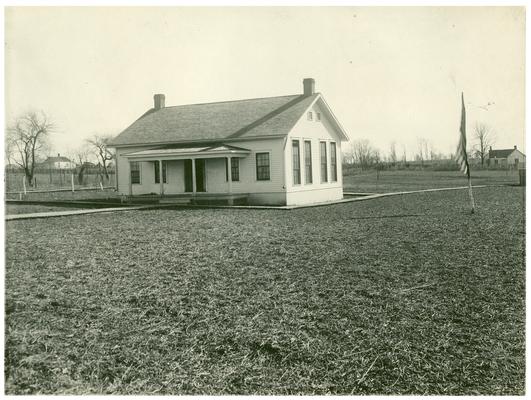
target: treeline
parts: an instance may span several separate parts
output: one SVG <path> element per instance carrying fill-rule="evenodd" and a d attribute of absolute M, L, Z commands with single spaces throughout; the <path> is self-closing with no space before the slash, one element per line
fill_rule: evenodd
<path fill-rule="evenodd" d="M 51 155 L 56 153 L 52 147 L 50 138 L 57 130 L 57 126 L 53 123 L 45 112 L 32 111 L 20 115 L 7 127 L 5 145 L 5 152 L 6 170 L 10 171 L 17 170 L 22 171 L 28 186 L 36 186 L 35 176 L 37 171 L 42 172 L 44 162 L 48 163 L 47 169 L 58 169 Z M 70 150 L 66 155 L 69 171 L 76 175 L 78 184 L 83 184 L 85 175 L 90 174 L 96 169 L 98 174 L 108 183 L 110 176 L 110 164 L 114 158 L 114 153 L 107 147 L 112 137 L 106 134 L 94 134 L 89 138 L 83 141 L 77 148 Z M 59 159 L 58 163 L 66 163 Z"/>
<path fill-rule="evenodd" d="M 430 141 L 424 138 L 417 138 L 417 147 L 412 151 L 407 149 L 405 145 L 392 141 L 386 151 L 382 151 L 371 144 L 369 140 L 365 139 L 354 140 L 346 144 L 343 149 L 343 163 L 346 170 L 350 168 L 369 169 L 383 169 L 392 168 L 396 169 L 421 168 L 427 168 L 437 170 L 458 170 L 453 154 L 445 154 L 437 150 Z M 507 166 L 487 166 L 489 148 L 495 143 L 495 136 L 490 128 L 482 123 L 476 123 L 473 133 L 468 156 L 470 164 L 490 169 L 511 168 Z"/>

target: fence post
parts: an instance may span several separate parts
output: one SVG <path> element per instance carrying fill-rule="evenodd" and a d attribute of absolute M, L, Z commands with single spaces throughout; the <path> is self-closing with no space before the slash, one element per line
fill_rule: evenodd
<path fill-rule="evenodd" d="M 23 187 L 24 195 L 28 194 L 27 193 L 26 188 L 26 177 L 27 176 L 23 175 Z"/>
<path fill-rule="evenodd" d="M 75 190 L 74 185 L 74 175 L 72 172 L 71 177 L 71 182 L 72 192 L 73 194 Z"/>
<path fill-rule="evenodd" d="M 526 170 L 522 168 L 518 170 L 519 176 L 519 185 L 522 186 L 526 186 Z"/>

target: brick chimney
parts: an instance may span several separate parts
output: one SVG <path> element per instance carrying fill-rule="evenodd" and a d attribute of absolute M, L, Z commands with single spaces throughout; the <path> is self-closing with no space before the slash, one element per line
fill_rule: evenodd
<path fill-rule="evenodd" d="M 165 95 L 163 94 L 155 94 L 154 97 L 154 108 L 155 110 L 159 110 L 165 107 Z"/>
<path fill-rule="evenodd" d="M 305 78 L 303 81 L 304 95 L 306 96 L 313 95 L 315 92 L 315 80 L 312 78 Z"/>

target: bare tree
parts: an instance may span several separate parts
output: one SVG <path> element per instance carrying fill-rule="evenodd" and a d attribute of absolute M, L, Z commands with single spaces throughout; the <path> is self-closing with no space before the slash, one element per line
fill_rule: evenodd
<path fill-rule="evenodd" d="M 426 159 L 428 159 L 431 161 L 435 159 L 435 152 L 434 147 L 432 143 L 428 141 L 426 141 L 425 153 Z"/>
<path fill-rule="evenodd" d="M 427 157 L 425 157 L 425 152 L 427 149 L 427 143 L 425 139 L 423 138 L 418 138 L 417 141 L 418 148 L 418 152 L 415 156 L 416 161 L 420 161 L 420 162 L 422 166 L 423 162 Z"/>
<path fill-rule="evenodd" d="M 474 136 L 476 143 L 474 147 L 476 155 L 481 159 L 481 165 L 484 165 L 484 160 L 487 158 L 489 149 L 495 142 L 495 138 L 493 133 L 487 125 L 483 123 L 476 123 L 474 131 Z"/>
<path fill-rule="evenodd" d="M 398 159 L 396 151 L 396 142 L 392 141 L 390 145 L 389 156 L 389 160 L 392 164 L 396 164 Z"/>
<path fill-rule="evenodd" d="M 407 161 L 407 150 L 405 145 L 402 145 L 402 159 L 401 161 L 405 164 Z"/>
<path fill-rule="evenodd" d="M 75 162 L 76 166 L 75 168 L 77 177 L 78 184 L 83 186 L 84 180 L 84 174 L 87 168 L 87 164 L 89 160 L 90 156 L 90 148 L 86 145 L 82 145 L 70 151 L 70 159 Z"/>
<path fill-rule="evenodd" d="M 349 145 L 344 146 L 342 150 L 342 158 L 344 163 L 347 164 L 351 165 L 355 163 L 353 145 L 352 141 L 351 143 L 350 141 Z"/>
<path fill-rule="evenodd" d="M 108 144 L 113 137 L 109 135 L 103 135 L 95 134 L 91 138 L 87 139 L 87 143 L 91 146 L 94 153 L 98 160 L 98 163 L 106 179 L 109 180 L 108 167 L 108 162 L 114 159 L 114 155 L 112 151 L 108 148 Z"/>
<path fill-rule="evenodd" d="M 32 111 L 19 116 L 11 126 L 7 128 L 6 147 L 12 151 L 11 156 L 14 162 L 20 166 L 24 171 L 25 177 L 31 186 L 34 184 L 33 178 L 36 164 L 43 155 L 47 148 L 48 142 L 48 136 L 54 127 L 49 118 L 44 112 L 38 112 Z"/>
<path fill-rule="evenodd" d="M 13 163 L 13 158 L 14 152 L 13 143 L 8 139 L 10 138 L 6 138 L 4 150 L 4 158 L 5 166 L 9 165 L 10 167 Z"/>
<path fill-rule="evenodd" d="M 372 165 L 376 160 L 376 156 L 379 160 L 379 154 L 377 150 L 372 147 L 367 139 L 361 139 L 353 142 L 351 146 L 352 146 L 353 157 L 356 164 L 360 165 L 361 168 L 364 169 Z"/>

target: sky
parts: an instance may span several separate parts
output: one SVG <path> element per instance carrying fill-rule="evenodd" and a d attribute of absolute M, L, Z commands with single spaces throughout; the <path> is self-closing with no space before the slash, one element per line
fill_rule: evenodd
<path fill-rule="evenodd" d="M 144 7 L 140 8 L 54 7 L 10 7 L 5 9 L 5 88 L 6 124 L 27 110 L 42 110 L 52 118 L 56 128 L 51 136 L 53 153 L 67 154 L 82 144 L 84 139 L 94 134 L 118 134 L 153 105 L 153 93 L 165 93 L 167 106 L 294 94 L 302 93 L 302 79 L 311 77 L 352 140 L 367 139 L 385 155 L 394 141 L 399 153 L 405 148 L 410 159 L 416 151 L 419 139 L 426 139 L 435 151 L 447 154 L 454 152 L 458 142 L 462 91 L 465 98 L 469 144 L 476 121 L 487 124 L 496 136 L 495 148 L 524 148 L 525 128 L 525 11 L 523 7 L 223 7 Z"/>

